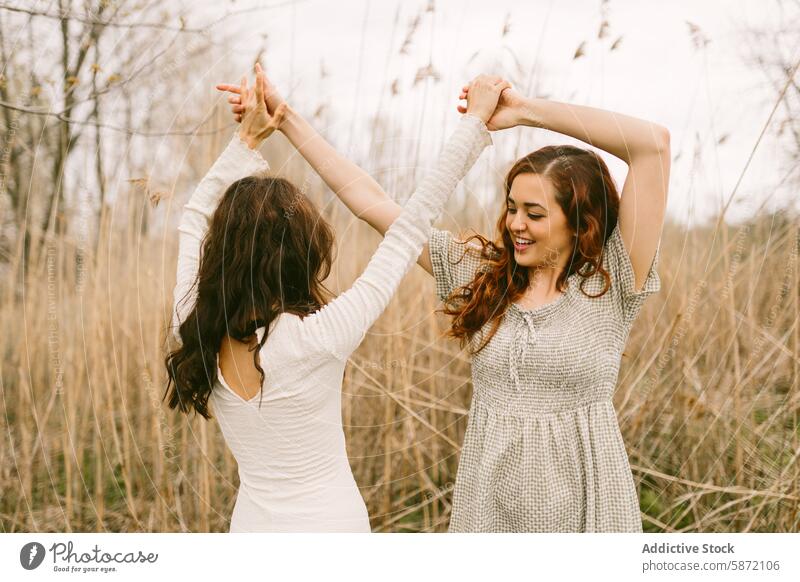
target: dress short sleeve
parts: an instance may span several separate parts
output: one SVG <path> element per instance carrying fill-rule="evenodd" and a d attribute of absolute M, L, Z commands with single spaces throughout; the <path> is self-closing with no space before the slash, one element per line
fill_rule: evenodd
<path fill-rule="evenodd" d="M 482 257 L 482 246 L 476 242 L 464 243 L 457 241 L 449 231 L 434 228 L 428 241 L 437 297 L 444 302 L 454 290 L 472 281 L 481 266 L 486 261 Z"/>
<path fill-rule="evenodd" d="M 603 265 L 611 277 L 612 295 L 620 310 L 623 322 L 628 326 L 633 323 L 647 298 L 661 289 L 661 281 L 656 269 L 660 258 L 661 241 L 660 241 L 643 286 L 641 290 L 635 292 L 635 276 L 629 253 L 625 247 L 622 238 L 618 221 L 605 245 Z"/>

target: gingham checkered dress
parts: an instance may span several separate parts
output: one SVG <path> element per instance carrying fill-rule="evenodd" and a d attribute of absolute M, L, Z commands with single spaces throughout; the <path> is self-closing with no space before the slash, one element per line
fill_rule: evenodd
<path fill-rule="evenodd" d="M 611 277 L 611 288 L 601 298 L 591 299 L 579 291 L 580 275 L 571 275 L 567 291 L 555 301 L 528 311 L 512 303 L 492 341 L 472 360 L 473 396 L 455 484 L 450 532 L 642 532 L 638 498 L 612 399 L 627 335 L 646 298 L 662 287 L 656 270 L 660 253 L 660 245 L 642 290 L 634 293 L 634 272 L 617 224 L 605 245 L 602 262 Z M 442 301 L 455 289 L 471 281 L 482 262 L 478 252 L 456 242 L 450 232 L 434 229 L 429 241 L 437 294 Z M 595 295 L 603 289 L 603 278 L 597 273 L 583 283 L 588 294 Z M 490 331 L 488 325 L 472 339 L 472 347 L 480 346 L 481 334 Z"/>

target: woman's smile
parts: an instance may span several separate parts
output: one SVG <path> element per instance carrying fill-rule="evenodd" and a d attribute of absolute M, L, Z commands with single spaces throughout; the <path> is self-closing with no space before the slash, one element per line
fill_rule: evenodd
<path fill-rule="evenodd" d="M 512 234 L 512 240 L 514 244 L 515 251 L 519 252 L 523 252 L 534 244 L 536 243 L 531 239 Z"/>

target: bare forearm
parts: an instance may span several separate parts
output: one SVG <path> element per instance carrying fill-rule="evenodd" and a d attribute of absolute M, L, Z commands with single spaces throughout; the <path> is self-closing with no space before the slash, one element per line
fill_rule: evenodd
<path fill-rule="evenodd" d="M 661 152 L 669 147 L 669 133 L 663 126 L 623 114 L 595 108 L 536 98 L 525 98 L 520 115 L 522 124 L 546 129 L 573 137 L 610 153 L 628 163 L 637 156 Z"/>
<path fill-rule="evenodd" d="M 340 154 L 304 119 L 293 109 L 289 108 L 281 129 L 293 145 L 331 189 L 355 215 L 368 223 L 383 235 L 401 211 L 401 207 L 388 196 L 377 182 L 362 169 Z"/>

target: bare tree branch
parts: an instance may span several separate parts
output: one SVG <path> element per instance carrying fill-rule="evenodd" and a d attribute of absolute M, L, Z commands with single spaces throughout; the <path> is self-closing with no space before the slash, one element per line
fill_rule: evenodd
<path fill-rule="evenodd" d="M 131 135 L 147 137 L 180 136 L 199 136 L 215 134 L 235 126 L 235 122 L 216 128 L 203 131 L 198 130 L 212 117 L 213 113 L 208 115 L 192 129 L 183 131 L 157 132 L 146 132 L 127 127 L 103 123 L 97 123 L 87 120 L 81 120 L 68 117 L 60 112 L 45 111 L 36 109 L 32 109 L 20 106 L 0 103 L 0 107 L 35 115 L 48 116 L 70 124 L 83 126 L 103 128 Z"/>
<path fill-rule="evenodd" d="M 305 2 L 307 0 L 287 0 L 267 6 L 252 7 L 230 12 L 202 27 L 196 28 L 187 27 L 183 24 L 178 27 L 156 22 L 127 22 L 123 23 L 100 19 L 83 17 L 66 10 L 55 12 L 51 12 L 4 4 L 0 4 L 0 9 L 29 15 L 60 20 L 66 19 L 90 25 L 98 25 L 107 27 L 132 29 L 139 28 L 145 28 L 175 31 L 174 32 L 195 34 L 208 32 L 209 29 L 232 17 L 248 13 L 274 9 L 289 5 Z M 183 17 L 178 18 L 183 23 Z"/>
<path fill-rule="evenodd" d="M 53 12 L 0 4 L 0 10 L 2 10 L 58 20 L 66 20 L 78 22 L 91 26 L 99 26 L 117 28 L 146 28 L 162 30 L 168 30 L 185 33 L 199 33 L 205 30 L 201 28 L 188 28 L 183 26 L 179 27 L 172 26 L 161 23 L 143 22 L 137 22 L 125 23 L 115 22 L 111 19 L 105 20 L 98 18 L 89 18 L 77 15 L 68 10 L 61 10 Z"/>

